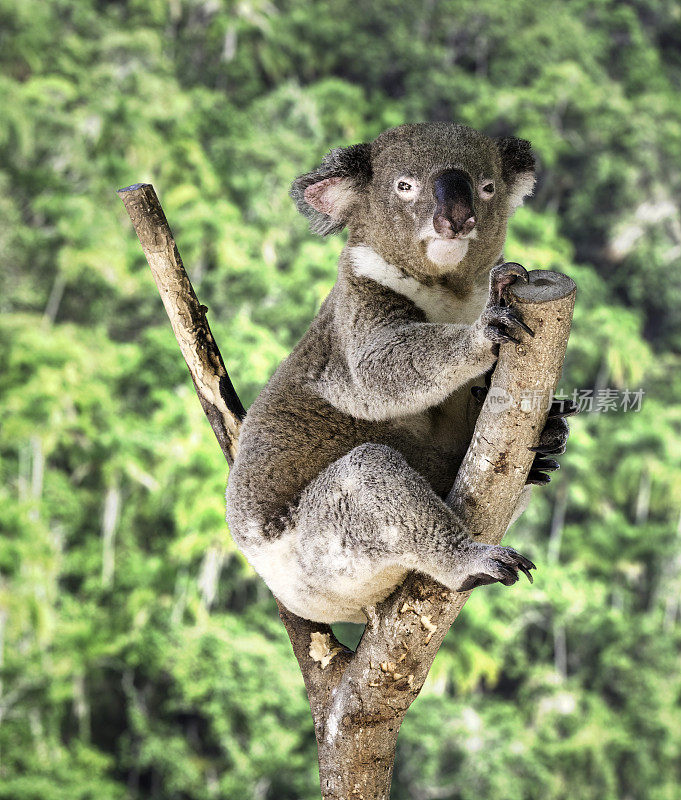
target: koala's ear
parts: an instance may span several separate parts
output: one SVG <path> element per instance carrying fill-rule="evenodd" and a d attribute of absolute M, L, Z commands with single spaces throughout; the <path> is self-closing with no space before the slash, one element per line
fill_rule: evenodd
<path fill-rule="evenodd" d="M 535 162 L 531 149 L 530 141 L 513 137 L 504 137 L 495 139 L 501 157 L 502 169 L 502 177 L 508 188 L 510 208 L 514 209 L 523 204 L 524 198 L 532 193 L 535 181 Z"/>
<path fill-rule="evenodd" d="M 324 158 L 320 166 L 315 170 L 299 177 L 293 182 L 290 193 L 299 211 L 309 219 L 311 231 L 323 235 L 339 232 L 346 225 L 352 206 L 369 183 L 372 175 L 370 154 L 372 147 L 368 144 L 358 144 L 348 147 L 331 150 Z"/>

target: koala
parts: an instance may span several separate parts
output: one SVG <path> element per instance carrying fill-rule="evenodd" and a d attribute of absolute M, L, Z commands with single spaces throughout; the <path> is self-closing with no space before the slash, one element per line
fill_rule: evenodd
<path fill-rule="evenodd" d="M 383 133 L 372 142 L 331 150 L 318 168 L 295 179 L 290 194 L 315 233 L 326 235 L 348 229 L 348 239 L 339 259 L 337 281 L 301 341 L 280 366 L 247 413 L 227 488 L 227 521 L 238 546 L 281 603 L 298 616 L 318 622 L 366 622 L 364 609 L 384 599 L 413 569 L 425 573 L 452 590 L 463 591 L 497 581 L 510 586 L 522 571 L 531 581 L 532 562 L 513 549 L 474 541 L 445 501 L 467 449 L 485 391 L 481 379 L 493 369 L 500 344 L 532 332 L 502 298 L 505 287 L 528 276 L 520 265 L 502 263 L 508 218 L 533 190 L 535 166 L 529 142 L 516 138 L 491 138 L 464 125 L 449 123 L 405 124 Z M 545 484 L 558 463 L 547 457 L 564 451 L 568 425 L 559 413 L 550 414 L 528 482 Z M 525 508 L 528 486 L 513 518 Z"/>

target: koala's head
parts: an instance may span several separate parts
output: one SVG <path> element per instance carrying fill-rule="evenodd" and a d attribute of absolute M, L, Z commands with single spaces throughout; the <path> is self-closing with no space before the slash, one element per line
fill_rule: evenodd
<path fill-rule="evenodd" d="M 373 142 L 332 150 L 317 169 L 300 177 L 293 183 L 291 194 L 301 212 L 310 219 L 311 230 L 322 235 L 338 232 L 347 224 L 351 242 L 369 244 L 386 260 L 412 274 L 435 277 L 455 272 L 472 276 L 491 267 L 502 252 L 508 219 L 534 187 L 534 162 L 529 142 L 514 137 L 493 139 L 466 126 L 450 123 L 423 123 L 404 125 L 384 132 Z"/>

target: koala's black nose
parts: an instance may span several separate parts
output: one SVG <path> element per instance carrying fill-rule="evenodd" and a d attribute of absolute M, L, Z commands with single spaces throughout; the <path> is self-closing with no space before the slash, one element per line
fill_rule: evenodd
<path fill-rule="evenodd" d="M 473 188 L 472 183 L 467 173 L 460 169 L 451 169 L 438 175 L 434 182 L 434 191 L 436 206 L 433 218 L 433 225 L 437 233 L 446 238 L 452 238 L 468 233 L 474 229 L 476 223 L 473 204 Z"/>

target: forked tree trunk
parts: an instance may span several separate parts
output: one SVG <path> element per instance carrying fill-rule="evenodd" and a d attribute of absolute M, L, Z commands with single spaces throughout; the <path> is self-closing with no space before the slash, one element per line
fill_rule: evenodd
<path fill-rule="evenodd" d="M 338 643 L 328 626 L 300 619 L 279 604 L 280 616 L 288 632 L 305 681 L 318 743 L 321 789 L 324 800 L 388 800 L 398 732 L 405 713 L 421 689 L 441 642 L 471 593 L 454 593 L 424 575 L 414 573 L 382 604 L 366 609 L 369 621 L 355 654 Z M 533 271 L 528 284 L 512 285 L 507 296 L 536 335 L 520 343 L 502 345 L 489 394 L 481 411 L 471 443 L 447 502 L 478 541 L 495 544 L 502 540 L 534 457 L 528 448 L 537 444 L 560 373 L 570 328 L 576 288 L 571 279 L 557 272 Z M 156 194 L 150 184 L 138 184 L 119 191 L 140 240 L 203 407 L 228 462 L 233 463 L 243 413 L 206 320 L 206 307 L 200 305 L 189 281 Z"/>

